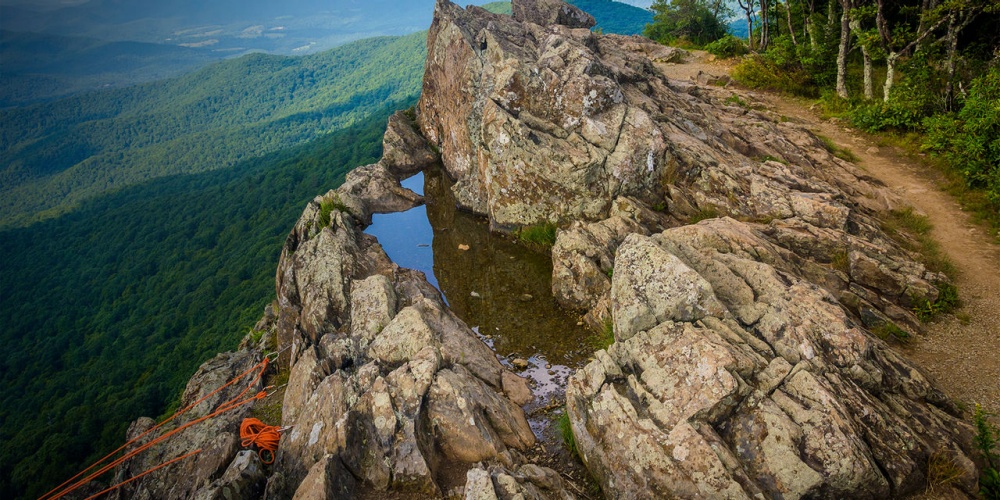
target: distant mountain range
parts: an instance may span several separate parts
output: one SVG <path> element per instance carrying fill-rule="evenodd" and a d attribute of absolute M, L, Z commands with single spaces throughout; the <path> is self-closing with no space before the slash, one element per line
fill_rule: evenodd
<path fill-rule="evenodd" d="M 418 33 L 399 38 L 377 38 L 360 41 L 326 52 L 298 58 L 258 54 L 217 63 L 176 79 L 75 96 L 63 100 L 0 111 L 0 151 L 5 161 L 0 167 L 0 225 L 20 225 L 66 212 L 87 198 L 166 175 L 195 173 L 231 167 L 237 162 L 299 144 L 355 122 L 386 102 L 418 94 L 423 65 L 425 35 Z"/>

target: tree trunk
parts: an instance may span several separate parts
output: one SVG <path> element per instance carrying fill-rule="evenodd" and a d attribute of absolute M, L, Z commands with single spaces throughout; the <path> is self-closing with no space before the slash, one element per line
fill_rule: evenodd
<path fill-rule="evenodd" d="M 862 52 L 864 65 L 863 76 L 864 74 L 863 90 L 865 99 L 869 100 L 873 99 L 872 64 L 871 56 L 867 46 L 861 38 L 861 26 L 860 19 L 852 19 L 850 22 L 850 28 L 859 38 L 859 45 Z"/>
<path fill-rule="evenodd" d="M 795 35 L 795 31 L 792 23 L 791 8 L 791 0 L 786 0 L 785 3 L 786 15 L 789 33 L 794 46 L 798 45 Z"/>
<path fill-rule="evenodd" d="M 745 4 L 743 0 L 737 0 L 740 7 L 744 12 L 747 20 L 748 36 L 747 41 L 749 50 L 754 51 L 753 23 L 752 21 L 753 15 L 754 0 L 747 0 Z"/>
<path fill-rule="evenodd" d="M 956 69 L 957 41 L 958 37 L 955 28 L 957 23 L 954 17 L 949 21 L 947 36 L 947 59 L 946 63 L 947 69 L 947 80 L 945 92 L 945 99 L 946 109 L 950 111 L 954 108 L 954 80 Z"/>
<path fill-rule="evenodd" d="M 839 97 L 845 99 L 849 98 L 846 82 L 846 61 L 850 38 L 850 15 L 849 17 L 850 5 L 849 0 L 840 0 L 842 8 L 841 23 L 841 31 L 839 48 L 837 58 L 837 68 L 836 91 Z"/>
<path fill-rule="evenodd" d="M 885 102 L 889 102 L 891 89 L 894 83 L 895 65 L 900 55 L 898 52 L 890 52 L 886 57 L 887 71 L 886 78 L 883 89 L 883 98 Z"/>
<path fill-rule="evenodd" d="M 770 25 L 769 14 L 769 0 L 760 0 L 761 23 L 760 26 L 761 31 L 760 36 L 759 50 L 763 52 L 767 49 L 769 42 L 769 29 Z"/>
<path fill-rule="evenodd" d="M 863 56 L 864 66 L 864 96 L 866 100 L 873 100 L 873 87 L 872 64 L 872 58 L 866 46 L 862 45 L 861 48 Z"/>

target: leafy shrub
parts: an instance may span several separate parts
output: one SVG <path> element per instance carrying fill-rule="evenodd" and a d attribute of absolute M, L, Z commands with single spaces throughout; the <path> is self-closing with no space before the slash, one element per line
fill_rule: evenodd
<path fill-rule="evenodd" d="M 817 90 L 809 74 L 800 68 L 783 68 L 769 58 L 759 55 L 752 55 L 743 59 L 732 71 L 732 77 L 739 83 L 749 88 L 775 91 L 810 97 L 817 97 Z"/>
<path fill-rule="evenodd" d="M 900 68 L 904 75 L 893 87 L 888 102 L 863 103 L 854 107 L 848 115 L 854 125 L 869 132 L 885 130 L 921 130 L 925 119 L 944 109 L 944 103 L 940 95 L 932 90 L 941 87 L 936 73 L 924 56 L 918 54 Z"/>
<path fill-rule="evenodd" d="M 703 45 L 716 40 L 726 35 L 727 27 L 723 19 L 725 12 L 712 8 L 707 0 L 655 0 L 650 8 L 654 12 L 653 23 L 645 25 L 644 35 L 662 44 L 674 44 L 678 40 L 684 40 L 696 45 Z"/>
<path fill-rule="evenodd" d="M 743 40 L 732 35 L 727 35 L 719 39 L 706 45 L 704 49 L 715 56 L 723 58 L 730 58 L 744 55 L 748 53 L 748 49 L 746 44 Z"/>
<path fill-rule="evenodd" d="M 988 199 L 995 209 L 1000 209 L 1000 68 L 994 67 L 987 73 L 973 81 L 963 107 L 957 115 L 944 115 L 930 118 L 924 121 L 927 131 L 927 138 L 922 146 L 926 149 L 943 154 L 951 166 L 962 173 L 968 186 L 985 190 Z"/>
<path fill-rule="evenodd" d="M 986 463 L 980 478 L 980 492 L 986 499 L 993 500 L 1000 499 L 1000 451 L 996 450 L 998 441 L 1000 437 L 1000 431 L 988 421 L 990 415 L 977 403 L 973 418 L 977 432 L 974 438 L 974 443 L 977 449 L 982 453 Z"/>

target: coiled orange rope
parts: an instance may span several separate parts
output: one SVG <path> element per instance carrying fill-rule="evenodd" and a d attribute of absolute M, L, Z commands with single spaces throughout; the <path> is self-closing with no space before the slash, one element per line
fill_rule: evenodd
<path fill-rule="evenodd" d="M 249 447 L 255 444 L 258 448 L 258 455 L 262 462 L 266 464 L 270 464 L 274 462 L 276 452 L 279 444 L 281 428 L 277 426 L 270 426 L 265 424 L 257 418 L 245 418 L 241 424 L 240 429 L 240 436 L 242 440 L 242 447 Z M 265 459 L 264 454 L 265 451 L 270 453 L 270 459 Z"/>

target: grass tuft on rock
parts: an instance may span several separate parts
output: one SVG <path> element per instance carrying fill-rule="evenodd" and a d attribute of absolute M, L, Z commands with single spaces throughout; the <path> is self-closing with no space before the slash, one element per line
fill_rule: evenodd
<path fill-rule="evenodd" d="M 321 202 L 320 207 L 319 224 L 320 228 L 330 226 L 332 210 L 337 210 L 341 212 L 347 212 L 348 210 L 347 206 L 343 203 L 338 195 L 334 194 L 331 198 L 324 198 Z"/>
<path fill-rule="evenodd" d="M 554 223 L 547 222 L 542 224 L 526 226 L 516 231 L 517 238 L 522 242 L 532 246 L 544 248 L 550 248 L 555 244 L 557 227 Z"/>
<path fill-rule="evenodd" d="M 567 410 L 564 407 L 562 412 L 556 420 L 556 427 L 564 443 L 572 454 L 577 454 L 578 450 Z"/>

